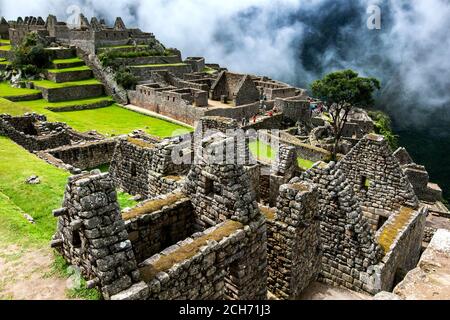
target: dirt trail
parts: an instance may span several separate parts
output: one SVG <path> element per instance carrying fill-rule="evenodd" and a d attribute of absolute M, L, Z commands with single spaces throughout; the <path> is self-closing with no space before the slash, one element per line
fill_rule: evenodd
<path fill-rule="evenodd" d="M 38 249 L 25 251 L 19 247 L 11 245 L 7 247 L 0 247 L 0 300 L 67 300 L 65 293 L 67 280 L 53 276 L 48 276 L 52 269 L 53 255 L 50 249 Z"/>

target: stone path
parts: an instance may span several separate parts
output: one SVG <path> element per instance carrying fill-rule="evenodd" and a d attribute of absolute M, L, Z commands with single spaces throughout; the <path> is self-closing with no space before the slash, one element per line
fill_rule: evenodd
<path fill-rule="evenodd" d="M 53 260 L 53 256 L 50 249 L 37 249 L 28 251 L 24 251 L 19 247 L 13 245 L 5 247 L 0 247 L 0 300 L 67 300 L 65 293 L 66 289 L 66 279 L 64 279 L 49 275 L 50 273 Z"/>

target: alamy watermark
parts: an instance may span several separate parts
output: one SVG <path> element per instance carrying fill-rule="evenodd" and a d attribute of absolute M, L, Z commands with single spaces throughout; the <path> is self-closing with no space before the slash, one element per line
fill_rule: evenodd
<path fill-rule="evenodd" d="M 369 16 L 367 20 L 367 28 L 370 30 L 380 30 L 381 28 L 381 8 L 377 5 L 370 5 L 369 7 L 368 5 L 366 12 Z"/>

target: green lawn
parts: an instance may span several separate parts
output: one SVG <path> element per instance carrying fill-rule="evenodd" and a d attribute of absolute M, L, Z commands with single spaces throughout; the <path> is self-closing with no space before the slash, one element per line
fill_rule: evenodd
<path fill-rule="evenodd" d="M 126 134 L 138 129 L 143 130 L 152 135 L 163 137 L 169 137 L 174 135 L 174 133 L 179 134 L 179 130 L 183 130 L 190 133 L 192 129 L 167 121 L 145 115 L 125 109 L 117 105 L 113 105 L 105 108 L 79 111 L 65 112 L 53 112 L 45 108 L 49 106 L 61 106 L 85 103 L 94 99 L 71 101 L 56 103 L 49 103 L 44 100 L 25 101 L 14 103 L 1 98 L 0 103 L 0 113 L 6 113 L 17 116 L 29 112 L 33 111 L 37 113 L 46 115 L 49 121 L 56 122 L 65 122 L 70 126 L 79 131 L 84 132 L 94 130 L 106 135 L 111 136 Z M 3 89 L 10 94 L 11 92 L 20 95 L 39 92 L 35 90 L 11 88 L 7 83 L 0 83 L 0 90 L 3 94 Z M 102 99 L 106 97 L 94 98 L 97 99 Z"/>
<path fill-rule="evenodd" d="M 306 159 L 300 158 L 297 159 L 298 163 L 298 166 L 305 171 L 306 171 L 312 168 L 312 166 L 316 163 L 314 162 Z"/>
<path fill-rule="evenodd" d="M 66 183 L 70 173 L 49 164 L 30 153 L 7 138 L 0 136 L 0 243 L 8 243 L 26 246 L 31 245 L 43 246 L 48 244 L 56 228 L 56 220 L 52 214 L 52 210 L 61 207 Z M 125 193 L 118 193 L 118 200 L 121 208 L 136 206 L 136 201 L 130 200 L 131 196 Z M 42 180 L 40 185 L 27 185 L 24 180 L 33 175 L 37 175 Z M 35 224 L 31 224 L 22 216 L 25 212 L 35 219 Z"/>
<path fill-rule="evenodd" d="M 11 41 L 6 39 L 0 39 L 0 44 L 11 44 Z"/>
<path fill-rule="evenodd" d="M 70 64 L 80 62 L 84 62 L 83 60 L 77 57 L 73 58 L 67 59 L 58 59 L 52 60 L 52 63 L 57 65 L 64 64 Z"/>
<path fill-rule="evenodd" d="M 254 141 L 249 143 L 249 147 L 250 151 L 254 157 L 262 161 L 270 162 L 275 159 L 276 155 L 276 154 L 272 149 L 270 145 L 261 141 Z"/>
<path fill-rule="evenodd" d="M 5 82 L 0 82 L 0 97 L 12 97 L 23 96 L 37 93 L 41 93 L 40 92 L 39 90 L 22 88 L 17 88 L 11 87 L 9 83 Z"/>
<path fill-rule="evenodd" d="M 61 69 L 48 69 L 47 71 L 50 73 L 63 73 L 72 72 L 81 71 L 85 71 L 92 70 L 87 66 L 82 66 L 78 67 L 69 68 Z"/>
<path fill-rule="evenodd" d="M 172 64 L 154 64 L 138 65 L 134 65 L 130 67 L 139 68 L 151 68 L 168 67 L 184 66 L 188 65 L 185 63 L 176 63 Z"/>
<path fill-rule="evenodd" d="M 59 208 L 62 203 L 62 198 L 69 173 L 48 164 L 14 143 L 10 140 L 4 137 L 0 137 L 0 191 L 2 194 L 1 201 L 5 206 L 1 205 L 0 224 L 0 233 L 4 235 L 9 234 L 9 237 L 18 238 L 13 243 L 30 240 L 38 242 L 42 244 L 49 241 L 55 230 L 56 223 L 56 219 L 52 217 L 52 210 Z M 40 176 L 41 182 L 39 185 L 27 185 L 24 180 L 33 175 Z M 32 216 L 35 221 L 35 225 L 31 225 L 23 218 L 22 213 L 26 213 Z M 18 218 L 17 213 L 21 213 Z"/>
<path fill-rule="evenodd" d="M 32 112 L 33 111 L 29 108 L 24 106 L 20 106 L 16 103 L 14 103 L 6 99 L 0 97 L 0 114 L 2 113 L 6 114 L 15 115 L 23 115 L 23 114 L 28 112 Z"/>
<path fill-rule="evenodd" d="M 34 85 L 36 86 L 48 89 L 64 88 L 80 86 L 91 85 L 97 85 L 102 83 L 97 80 L 93 78 L 91 79 L 71 82 L 57 83 L 47 80 L 41 80 L 33 81 Z"/>
<path fill-rule="evenodd" d="M 64 122 L 76 130 L 83 132 L 94 130 L 108 136 L 115 136 L 124 134 L 128 134 L 135 130 L 143 130 L 152 135 L 160 137 L 168 137 L 179 134 L 181 129 L 185 132 L 192 132 L 191 128 L 186 127 L 164 120 L 148 116 L 128 110 L 116 105 L 99 109 L 65 112 L 55 112 L 45 109 L 45 107 L 51 105 L 43 100 L 27 101 L 15 103 L 0 100 L 0 113 L 8 113 L 12 115 L 22 115 L 27 112 L 33 111 L 37 113 L 46 115 L 49 121 L 54 122 Z"/>

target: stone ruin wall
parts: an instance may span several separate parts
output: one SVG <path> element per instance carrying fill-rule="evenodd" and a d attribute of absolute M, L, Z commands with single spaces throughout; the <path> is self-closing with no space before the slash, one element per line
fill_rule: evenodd
<path fill-rule="evenodd" d="M 302 179 L 294 178 L 291 183 L 303 180 L 313 183 L 317 186 L 319 195 L 319 206 L 320 234 L 323 253 L 321 271 L 319 279 L 329 285 L 345 287 L 352 290 L 371 293 L 375 293 L 375 278 L 373 266 L 379 263 L 382 257 L 382 251 L 375 239 L 374 234 L 366 220 L 356 199 L 350 184 L 347 180 L 342 170 L 336 167 L 335 163 L 326 164 L 319 163 L 302 175 Z"/>
<path fill-rule="evenodd" d="M 263 216 L 261 218 L 246 226 L 231 221 L 222 223 L 204 231 L 196 234 L 156 255 L 141 264 L 140 269 L 144 279 L 148 281 L 149 291 L 149 298 L 154 300 L 173 299 L 206 300 L 265 300 L 267 295 L 266 282 L 266 230 Z M 181 254 L 185 250 L 190 250 L 195 247 L 193 254 L 187 257 L 187 259 L 173 265 L 167 270 L 159 272 L 159 266 L 163 260 Z M 215 240 L 207 240 L 211 238 Z"/>
<path fill-rule="evenodd" d="M 59 218 L 57 231 L 52 242 L 52 246 L 58 249 L 68 263 L 81 269 L 83 276 L 100 289 L 105 299 L 110 299 L 114 296 L 137 285 L 142 291 L 149 290 L 140 283 L 140 276 L 131 243 L 128 239 L 128 234 L 121 216 L 114 184 L 108 174 L 84 175 L 70 177 L 67 185 L 62 208 L 53 212 Z"/>
<path fill-rule="evenodd" d="M 62 123 L 60 132 L 50 132 L 40 135 L 34 125 L 37 122 L 45 122 L 46 120 L 45 116 L 32 115 L 20 117 L 13 117 L 6 115 L 0 116 L 0 134 L 9 138 L 30 152 L 38 151 L 56 148 L 61 146 L 71 144 L 71 137 L 65 126 Z"/>
<path fill-rule="evenodd" d="M 99 167 L 99 166 L 108 164 L 111 162 L 114 152 L 116 144 L 116 140 L 101 140 L 103 141 L 88 142 L 76 145 L 65 146 L 45 151 L 57 159 L 61 160 L 64 163 L 83 170 L 87 170 Z"/>
<path fill-rule="evenodd" d="M 124 213 L 125 225 L 138 263 L 142 262 L 163 250 L 190 236 L 194 232 L 193 213 L 193 209 L 189 200 L 186 196 L 180 193 L 173 193 L 143 202 L 129 211 Z"/>
<path fill-rule="evenodd" d="M 267 217 L 268 249 L 268 290 L 273 294 L 282 299 L 290 299 L 295 300 L 310 284 L 316 280 L 321 269 L 321 259 L 320 224 L 318 214 L 318 197 L 317 190 L 313 185 L 306 183 L 291 184 L 281 186 L 276 209 Z"/>
<path fill-rule="evenodd" d="M 134 195 L 139 195 L 145 198 L 149 198 L 168 193 L 179 188 L 183 181 L 183 175 L 187 173 L 190 165 L 180 164 L 174 164 L 171 158 L 173 149 L 177 147 L 178 143 L 177 139 L 167 140 L 161 142 L 156 139 L 146 136 L 144 140 L 139 137 L 130 136 L 125 138 L 119 139 L 111 162 L 110 171 L 113 179 L 116 185 L 128 193 Z"/>
<path fill-rule="evenodd" d="M 376 230 L 381 216 L 389 217 L 390 214 L 399 210 L 401 206 L 409 206 L 416 209 L 418 205 L 418 200 L 410 183 L 403 172 L 397 159 L 393 155 L 386 141 L 382 136 L 370 134 L 363 139 L 340 161 L 339 165 L 345 174 L 352 187 L 354 192 L 361 204 L 363 210 L 373 229 Z"/>
<path fill-rule="evenodd" d="M 192 125 L 206 114 L 207 109 L 202 107 L 198 107 L 194 105 L 188 100 L 176 96 L 170 97 L 167 92 L 155 92 L 153 95 L 149 95 L 140 89 L 139 85 L 135 91 L 128 91 L 128 96 L 131 104 L 138 106 L 162 115 L 168 116 L 176 120 Z"/>
<path fill-rule="evenodd" d="M 422 242 L 424 239 L 424 235 L 427 211 L 424 207 L 417 210 L 412 210 L 413 212 L 401 230 L 399 230 L 388 251 L 380 263 L 377 267 L 377 271 L 379 278 L 377 289 L 379 291 L 392 291 L 399 279 L 404 277 L 408 272 L 416 267 L 421 255 Z M 387 229 L 392 227 L 396 222 L 399 212 L 393 214 L 377 233 L 375 238 L 379 239 L 381 234 Z"/>
<path fill-rule="evenodd" d="M 122 189 L 126 192 L 132 195 L 140 195 L 147 198 L 150 196 L 148 181 L 148 173 L 150 169 L 150 161 L 152 153 L 151 149 L 137 145 L 139 144 L 129 142 L 128 138 L 126 139 L 120 139 L 117 143 L 110 167 L 111 176 L 116 186 Z"/>

